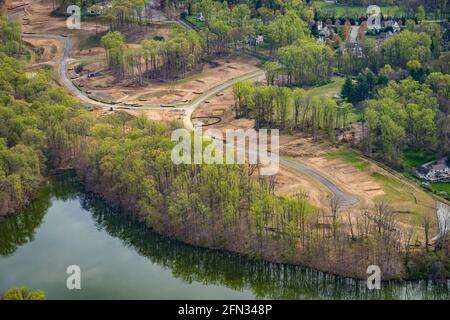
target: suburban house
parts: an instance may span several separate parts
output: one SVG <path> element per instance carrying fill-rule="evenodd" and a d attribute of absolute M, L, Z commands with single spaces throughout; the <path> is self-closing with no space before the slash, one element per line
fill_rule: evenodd
<path fill-rule="evenodd" d="M 446 163 L 446 159 L 442 159 L 436 162 L 425 164 L 416 169 L 416 175 L 420 178 L 427 181 L 432 183 L 435 182 L 450 182 L 450 169 Z"/>

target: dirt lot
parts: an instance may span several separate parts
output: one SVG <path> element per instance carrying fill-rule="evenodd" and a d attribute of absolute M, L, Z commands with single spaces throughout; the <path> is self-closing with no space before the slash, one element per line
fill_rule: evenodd
<path fill-rule="evenodd" d="M 171 121 L 182 120 L 185 114 L 185 111 L 179 110 L 169 110 L 171 109 L 163 110 L 139 110 L 133 109 L 135 110 L 123 110 L 130 114 L 134 116 L 142 115 L 142 114 L 146 115 L 149 119 L 151 119 L 155 121 Z"/>
<path fill-rule="evenodd" d="M 34 53 L 35 59 L 32 63 L 52 63 L 61 55 L 63 48 L 63 43 L 60 41 L 48 39 L 29 38 L 25 38 L 24 42 L 28 48 L 32 49 Z"/>
<path fill-rule="evenodd" d="M 250 72 L 257 70 L 258 61 L 252 58 L 239 56 L 228 56 L 230 57 L 216 59 L 205 64 L 202 71 L 194 74 L 184 79 L 176 81 L 163 83 L 159 82 L 151 83 L 141 86 L 134 84 L 128 79 L 123 80 L 119 79 L 105 69 L 103 63 L 97 61 L 86 64 L 84 68 L 92 72 L 101 72 L 101 75 L 94 78 L 88 79 L 84 77 L 74 82 L 80 84 L 94 96 L 99 99 L 106 102 L 137 103 L 145 107 L 151 106 L 159 106 L 162 104 L 171 104 L 182 105 L 194 99 L 200 94 L 224 82 Z M 74 62 L 71 66 L 72 68 L 78 63 Z"/>

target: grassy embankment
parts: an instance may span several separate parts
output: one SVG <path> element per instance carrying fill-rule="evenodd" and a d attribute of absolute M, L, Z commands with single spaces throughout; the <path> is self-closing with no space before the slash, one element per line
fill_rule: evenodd
<path fill-rule="evenodd" d="M 404 177 L 408 175 L 395 174 L 393 171 L 388 172 L 371 161 L 363 157 L 359 152 L 349 149 L 343 149 L 338 151 L 328 153 L 328 157 L 334 159 L 340 159 L 349 164 L 358 170 L 368 173 L 374 181 L 381 185 L 385 194 L 377 197 L 375 201 L 385 201 L 389 203 L 397 214 L 398 221 L 417 227 L 421 226 L 423 220 L 423 216 L 427 215 L 434 220 L 435 218 L 435 211 L 434 207 L 435 203 L 433 197 Z M 413 160 L 409 157 L 406 162 L 412 164 Z"/>

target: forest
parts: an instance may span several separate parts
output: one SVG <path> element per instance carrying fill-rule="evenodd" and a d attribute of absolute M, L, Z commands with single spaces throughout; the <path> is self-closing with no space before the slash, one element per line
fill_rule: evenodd
<path fill-rule="evenodd" d="M 13 56 L 20 58 L 24 53 L 22 46 L 20 28 L 16 23 L 7 24 L 2 16 L 0 23 L 0 36 L 2 40 L 0 50 L 0 215 L 10 214 L 25 207 L 33 197 L 44 175 L 53 170 L 66 165 L 82 142 L 79 137 L 84 134 L 93 121 L 92 116 L 80 106 L 78 102 L 67 93 L 64 89 L 47 86 L 51 80 L 51 73 L 45 71 L 39 71 L 32 77 L 27 77 L 24 68 L 24 63 Z"/>
<path fill-rule="evenodd" d="M 278 49 L 278 59 L 261 65 L 266 74 L 267 85 L 257 86 L 243 82 L 236 83 L 233 88 L 236 118 L 245 117 L 255 119 L 255 128 L 278 128 L 290 133 L 303 132 L 317 140 L 322 133 L 334 143 L 337 130 L 349 128 L 357 118 L 363 125 L 363 137 L 359 146 L 365 155 L 383 162 L 396 169 L 401 169 L 402 152 L 407 149 L 432 152 L 438 157 L 446 156 L 450 150 L 449 145 L 450 123 L 449 106 L 450 78 L 448 66 L 449 52 L 449 44 L 438 24 L 428 23 L 417 24 L 412 20 L 407 22 L 405 29 L 388 38 L 378 46 L 373 39 L 361 37 L 359 51 L 352 50 L 350 46 L 340 43 L 337 50 L 332 50 L 337 43 L 330 42 L 328 46 L 303 40 L 302 45 L 288 45 Z M 310 97 L 304 92 L 314 84 L 327 83 L 334 71 L 347 77 L 338 100 L 327 97 Z"/>
<path fill-rule="evenodd" d="M 413 270 L 430 268 L 428 264 L 418 267 L 417 254 L 410 251 L 413 231 L 400 232 L 391 205 L 380 200 L 354 218 L 345 214 L 336 201 L 330 200 L 330 210 L 320 210 L 310 203 L 307 192 L 300 190 L 293 196 L 276 196 L 274 179 L 260 176 L 256 165 L 173 165 L 170 155 L 174 145 L 169 133 L 182 126 L 180 122 L 155 122 L 142 115 L 134 116 L 119 111 L 97 119 L 63 89 L 53 85 L 51 72 L 43 70 L 30 74 L 25 72 L 25 49 L 22 44 L 20 26 L 1 17 L 0 24 L 0 192 L 0 215 L 11 214 L 27 205 L 44 177 L 59 169 L 74 168 L 88 189 L 100 195 L 109 203 L 133 211 L 145 223 L 158 232 L 198 246 L 228 250 L 272 261 L 304 265 L 344 276 L 365 278 L 367 265 L 376 264 L 382 267 L 384 280 L 418 275 Z M 266 83 L 259 86 L 245 80 L 234 83 L 235 116 L 254 119 L 256 128 L 278 128 L 287 133 L 301 132 L 318 140 L 323 137 L 335 143 L 336 130 L 350 128 L 350 116 L 357 114 L 363 129 L 363 139 L 358 147 L 368 156 L 398 168 L 405 148 L 431 151 L 442 156 L 448 155 L 450 76 L 448 72 L 448 45 L 440 28 L 432 24 L 408 21 L 403 31 L 394 35 L 378 46 L 374 40 L 361 34 L 361 51 L 352 50 L 339 35 L 321 44 L 313 37 L 314 9 L 300 1 L 253 1 L 238 4 L 208 0 L 187 1 L 187 11 L 202 12 L 204 21 L 198 32 L 175 27 L 169 39 L 146 39 L 138 46 L 128 46 L 123 36 L 124 30 L 143 27 L 143 1 L 113 1 L 111 7 L 98 18 L 111 28 L 100 40 L 106 54 L 106 62 L 111 71 L 123 78 L 131 78 L 140 83 L 153 79 L 167 80 L 197 70 L 205 59 L 245 47 L 246 39 L 263 35 L 266 54 L 272 57 L 262 65 L 266 75 Z M 340 97 L 310 96 L 305 92 L 312 87 L 329 82 L 335 73 L 346 78 Z M 432 256 L 445 266 L 437 272 L 439 277 L 448 276 L 448 258 L 440 251 Z M 161 6 L 182 7 L 186 2 L 166 1 Z M 55 1 L 55 7 L 67 5 L 66 1 Z M 342 38 L 348 38 L 348 24 Z"/>
<path fill-rule="evenodd" d="M 308 200 L 306 193 L 300 192 L 292 197 L 275 196 L 273 179 L 258 177 L 258 167 L 248 165 L 217 166 L 211 165 L 174 165 L 169 157 L 174 144 L 170 139 L 171 130 L 181 127 L 178 122 L 161 123 L 150 121 L 144 116 L 133 117 L 121 112 L 97 120 L 62 89 L 48 86 L 50 75 L 45 71 L 37 72 L 33 78 L 26 77 L 22 61 L 2 53 L 0 57 L 1 69 L 1 103 L 0 110 L 2 146 L 1 151 L 1 202 L 2 214 L 10 214 L 25 206 L 34 195 L 39 184 L 46 175 L 59 168 L 74 167 L 82 180 L 89 189 L 103 196 L 108 202 L 131 210 L 156 231 L 195 245 L 225 249 L 271 260 L 305 264 L 324 270 L 356 277 L 363 277 L 366 269 L 340 263 L 351 259 L 375 259 L 388 270 L 385 277 L 397 277 L 405 272 L 400 255 L 401 249 L 400 239 L 388 229 L 378 228 L 366 217 L 364 226 L 352 226 L 352 238 L 337 216 L 323 218 Z M 321 230 L 319 220 L 330 220 L 333 229 Z M 313 252 L 326 249 L 327 254 L 319 257 Z M 379 252 L 392 252 L 387 256 Z M 380 236 L 388 232 L 390 237 Z M 15 55 L 20 56 L 20 47 Z M 388 214 L 382 210 L 379 214 Z"/>
<path fill-rule="evenodd" d="M 147 39 L 143 40 L 140 47 L 136 48 L 128 48 L 125 43 L 122 34 L 118 31 L 114 31 L 110 32 L 101 38 L 101 45 L 105 48 L 107 65 L 117 74 L 122 77 L 126 77 L 133 80 L 137 83 L 141 84 L 146 80 L 158 78 L 164 80 L 176 77 L 184 77 L 188 72 L 196 69 L 200 65 L 202 52 L 201 40 L 195 32 L 176 27 L 172 32 L 171 38 L 167 41 L 163 41 L 152 39 Z"/>
<path fill-rule="evenodd" d="M 355 277 L 363 277 L 366 271 L 363 263 L 352 263 L 356 261 L 375 261 L 386 270 L 385 278 L 395 278 L 405 274 L 402 256 L 405 248 L 401 234 L 395 231 L 393 213 L 387 204 L 379 203 L 374 209 L 383 223 L 377 224 L 364 213 L 349 225 L 349 217 L 336 214 L 340 207 L 335 203 L 333 214 L 320 213 L 309 201 L 306 192 L 301 191 L 293 196 L 275 196 L 273 178 L 259 176 L 257 166 L 245 165 L 174 165 L 169 159 L 174 142 L 170 140 L 170 133 L 180 125 L 176 122 L 167 124 L 150 121 L 145 116 L 128 117 L 123 114 L 116 114 L 103 119 L 90 129 L 90 137 L 75 165 L 78 174 L 89 189 L 101 195 L 107 202 L 132 211 L 156 231 L 198 246 L 224 249 L 272 261 L 301 264 L 338 274 Z"/>

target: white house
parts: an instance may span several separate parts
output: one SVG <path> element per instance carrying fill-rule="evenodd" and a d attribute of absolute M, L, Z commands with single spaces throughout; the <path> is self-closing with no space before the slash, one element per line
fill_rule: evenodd
<path fill-rule="evenodd" d="M 445 159 L 441 159 L 434 164 L 426 164 L 419 167 L 416 171 L 416 175 L 420 178 L 432 183 L 435 182 L 443 182 L 450 181 L 450 168 L 446 165 Z"/>

